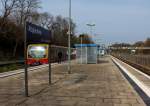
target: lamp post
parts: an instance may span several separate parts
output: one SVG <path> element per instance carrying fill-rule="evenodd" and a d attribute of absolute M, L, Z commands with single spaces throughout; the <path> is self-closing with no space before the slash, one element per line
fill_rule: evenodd
<path fill-rule="evenodd" d="M 83 50 L 82 52 L 83 48 L 82 49 L 83 41 L 83 37 L 84 36 L 80 35 L 80 39 L 81 49 L 81 65 L 83 62 L 83 57 L 82 59 L 83 55 L 82 57 L 83 54 Z"/>
<path fill-rule="evenodd" d="M 90 32 L 92 37 L 92 28 L 97 25 L 93 24 L 85 24 L 90 27 Z"/>
<path fill-rule="evenodd" d="M 71 74 L 71 0 L 69 0 L 69 30 L 68 43 L 68 74 Z"/>

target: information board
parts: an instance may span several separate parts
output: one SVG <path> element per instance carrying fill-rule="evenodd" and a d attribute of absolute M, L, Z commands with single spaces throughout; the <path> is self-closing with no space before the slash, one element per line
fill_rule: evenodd
<path fill-rule="evenodd" d="M 28 22 L 26 22 L 26 37 L 27 43 L 50 43 L 51 39 L 51 31 L 47 30 L 46 29 L 41 27 Z"/>

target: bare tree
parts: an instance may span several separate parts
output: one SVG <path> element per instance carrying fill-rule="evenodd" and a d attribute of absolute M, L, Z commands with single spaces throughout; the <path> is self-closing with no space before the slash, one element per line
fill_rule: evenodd
<path fill-rule="evenodd" d="M 5 18 L 3 19 L 8 18 L 9 15 L 14 11 L 17 6 L 17 4 L 18 0 L 1 0 L 2 8 L 2 14 L 1 18 Z"/>
<path fill-rule="evenodd" d="M 23 28 L 24 27 L 24 23 L 28 20 L 30 20 L 30 17 L 34 16 L 35 10 L 36 12 L 39 7 L 40 9 L 40 0 L 18 0 L 17 5 L 17 7 L 15 11 L 14 15 L 16 22 L 17 25 Z M 16 41 L 14 42 L 16 42 L 14 47 L 13 56 L 15 56 L 18 45 L 19 42 L 21 38 L 23 38 L 23 34 L 22 37 L 17 37 L 16 36 Z"/>
<path fill-rule="evenodd" d="M 0 25 L 0 30 L 2 34 L 3 32 L 3 35 L 5 35 L 8 29 L 7 30 L 3 30 L 5 29 L 5 25 L 7 24 L 8 17 L 12 14 L 17 6 L 17 1 L 19 0 L 1 0 L 0 2 L 2 6 L 1 9 L 2 7 L 1 17 L 0 15 L 1 20 Z"/>
<path fill-rule="evenodd" d="M 145 42 L 144 43 L 145 48 L 146 47 L 150 47 L 150 38 L 147 38 Z"/>
<path fill-rule="evenodd" d="M 15 12 L 14 16 L 16 19 L 16 23 L 19 25 L 23 26 L 25 21 L 30 20 L 29 17 L 33 17 L 31 16 L 35 14 L 34 13 L 38 10 L 36 9 L 40 8 L 40 0 L 18 0 L 17 7 L 16 11 Z"/>
<path fill-rule="evenodd" d="M 94 43 L 94 42 L 90 36 L 91 35 L 86 34 L 82 33 L 84 34 L 79 35 L 80 40 L 82 36 L 82 40 L 84 41 L 81 41 L 85 44 L 87 44 Z"/>
<path fill-rule="evenodd" d="M 53 16 L 48 13 L 44 12 L 46 13 L 42 13 L 41 16 L 40 20 L 41 26 L 45 27 L 46 28 L 50 29 L 54 21 L 53 18 L 54 20 Z"/>
<path fill-rule="evenodd" d="M 32 17 L 30 19 L 31 22 L 45 28 L 50 30 L 54 22 L 54 17 L 50 14 L 46 12 L 42 13 L 34 12 L 36 13 L 33 13 Z"/>

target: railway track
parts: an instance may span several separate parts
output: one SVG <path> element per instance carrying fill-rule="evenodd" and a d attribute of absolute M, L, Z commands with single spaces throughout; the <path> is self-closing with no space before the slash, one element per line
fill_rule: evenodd
<path fill-rule="evenodd" d="M 0 73 L 0 78 L 3 78 L 13 76 L 15 75 L 24 73 L 24 69 L 20 69 L 16 70 L 7 72 Z M 48 67 L 48 64 L 44 64 L 46 65 L 35 66 L 31 67 L 28 68 L 28 71 L 34 71 L 38 69 L 42 69 L 43 68 Z M 52 65 L 51 63 L 52 67 L 56 66 L 57 63 L 52 63 Z"/>
<path fill-rule="evenodd" d="M 127 60 L 121 57 L 115 55 L 111 55 L 117 58 L 118 59 L 119 59 L 124 62 L 138 69 L 142 72 L 148 75 L 150 75 L 150 68 L 136 63 L 132 62 L 129 60 Z"/>

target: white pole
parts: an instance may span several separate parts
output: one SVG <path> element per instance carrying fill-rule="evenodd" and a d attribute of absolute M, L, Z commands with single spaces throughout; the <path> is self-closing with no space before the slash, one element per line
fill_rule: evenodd
<path fill-rule="evenodd" d="M 81 38 L 81 65 L 83 62 L 82 55 L 83 55 L 82 51 L 83 53 L 82 48 L 83 50 L 82 46 L 83 42 L 82 44 L 82 35 Z"/>
<path fill-rule="evenodd" d="M 70 75 L 71 71 L 71 47 L 69 46 L 71 46 L 70 42 L 71 44 L 70 40 L 71 42 L 70 36 L 71 38 L 71 0 L 69 0 L 69 30 L 68 43 L 68 72 Z"/>
<path fill-rule="evenodd" d="M 89 26 L 90 30 L 91 37 L 92 37 L 93 31 L 92 31 L 94 26 L 97 26 L 94 24 L 87 24 L 85 25 Z"/>

